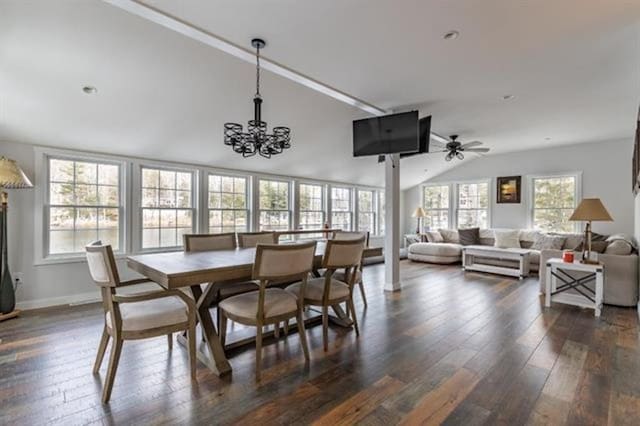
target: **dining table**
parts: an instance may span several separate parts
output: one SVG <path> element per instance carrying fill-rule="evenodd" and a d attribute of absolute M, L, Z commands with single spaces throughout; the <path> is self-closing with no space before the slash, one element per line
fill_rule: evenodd
<path fill-rule="evenodd" d="M 215 305 L 217 291 L 222 283 L 226 285 L 231 282 L 245 282 L 251 280 L 256 248 L 235 248 L 237 249 L 193 252 L 172 252 L 152 253 L 128 256 L 127 261 L 128 267 L 168 290 L 179 289 L 189 289 L 196 303 L 198 321 L 204 341 L 202 345 L 198 345 L 198 359 L 207 365 L 212 371 L 220 376 L 231 373 L 232 369 L 225 352 L 231 348 L 252 344 L 255 338 L 246 339 L 223 346 L 209 309 Z M 333 305 L 330 319 L 334 324 L 344 327 L 352 327 L 352 322 L 340 305 Z M 316 246 L 313 275 L 318 277 L 325 249 L 327 243 L 320 241 Z M 365 247 L 363 254 L 363 258 L 382 255 L 382 248 L 374 247 Z M 305 325 L 312 326 L 321 323 L 320 316 L 306 318 Z M 178 343 L 186 344 L 186 336 L 182 335 L 178 337 Z M 290 330 L 296 330 L 295 324 Z M 274 332 L 270 331 L 265 337 Z"/>

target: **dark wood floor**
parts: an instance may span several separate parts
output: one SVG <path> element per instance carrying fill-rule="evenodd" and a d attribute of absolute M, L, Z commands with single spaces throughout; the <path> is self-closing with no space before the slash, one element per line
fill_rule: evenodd
<path fill-rule="evenodd" d="M 640 346 L 636 310 L 606 307 L 600 320 L 593 318 L 593 311 L 558 305 L 545 311 L 539 298 L 537 277 L 522 282 L 496 276 L 461 272 L 459 266 L 448 267 L 402 262 L 404 289 L 392 294 L 382 292 L 383 265 L 375 265 L 364 269 L 370 307 L 364 311 L 357 296 L 361 335 L 358 339 L 351 330 L 332 328 L 329 353 L 323 353 L 320 327 L 308 331 L 312 363 L 306 368 L 296 333 L 265 347 L 262 382 L 254 382 L 254 350 L 237 353 L 231 358 L 233 377 L 219 378 L 199 364 L 197 386 L 190 383 L 186 350 L 177 344 L 170 353 L 165 338 L 125 343 L 110 405 L 101 405 L 100 395 L 104 366 L 99 378 L 90 374 L 103 322 L 100 307 L 96 304 L 31 313 L 0 324 L 0 424 L 212 424 L 223 423 L 256 424 L 419 424 L 580 424 L 609 425 L 640 424 Z"/>

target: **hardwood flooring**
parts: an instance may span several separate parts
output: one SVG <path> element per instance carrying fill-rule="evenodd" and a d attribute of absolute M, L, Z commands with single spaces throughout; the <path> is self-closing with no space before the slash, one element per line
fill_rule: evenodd
<path fill-rule="evenodd" d="M 306 366 L 296 334 L 265 342 L 262 381 L 254 381 L 254 352 L 252 348 L 231 353 L 232 376 L 219 378 L 199 363 L 197 385 L 190 382 L 187 351 L 178 344 L 169 352 L 166 337 L 125 343 L 110 404 L 102 405 L 100 398 L 105 366 L 97 377 L 90 373 L 104 322 L 99 304 L 26 312 L 19 318 L 0 323 L 0 424 L 297 424 L 340 425 L 344 424 L 549 425 L 636 425 L 640 423 L 640 345 L 637 310 L 606 306 L 600 319 L 593 317 L 593 311 L 555 304 L 544 310 L 536 276 L 523 281 L 478 273 L 463 273 L 458 266 L 440 266 L 402 261 L 403 291 L 395 293 L 382 292 L 383 265 L 367 266 L 363 272 L 369 305 L 364 311 L 359 295 L 355 295 L 361 335 L 358 339 L 352 330 L 331 326 L 329 352 L 323 352 L 321 326 L 307 329 L 312 361 Z M 228 337 L 245 335 L 249 331 L 235 324 Z"/>

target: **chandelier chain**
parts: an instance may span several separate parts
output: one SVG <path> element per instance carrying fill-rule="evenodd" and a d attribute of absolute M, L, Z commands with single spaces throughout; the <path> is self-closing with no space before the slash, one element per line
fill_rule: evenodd
<path fill-rule="evenodd" d="M 256 47 L 256 59 L 257 57 L 256 64 L 256 97 L 261 97 L 260 94 L 260 46 Z"/>

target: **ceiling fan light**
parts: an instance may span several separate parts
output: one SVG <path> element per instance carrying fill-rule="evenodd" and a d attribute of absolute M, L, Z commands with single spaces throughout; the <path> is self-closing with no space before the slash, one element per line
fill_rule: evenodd
<path fill-rule="evenodd" d="M 451 161 L 453 157 L 452 153 L 448 153 L 445 158 L 445 161 L 449 162 L 450 161 Z"/>
<path fill-rule="evenodd" d="M 458 152 L 457 151 L 456 156 L 459 160 L 463 160 L 464 159 L 464 155 L 460 152 Z"/>

